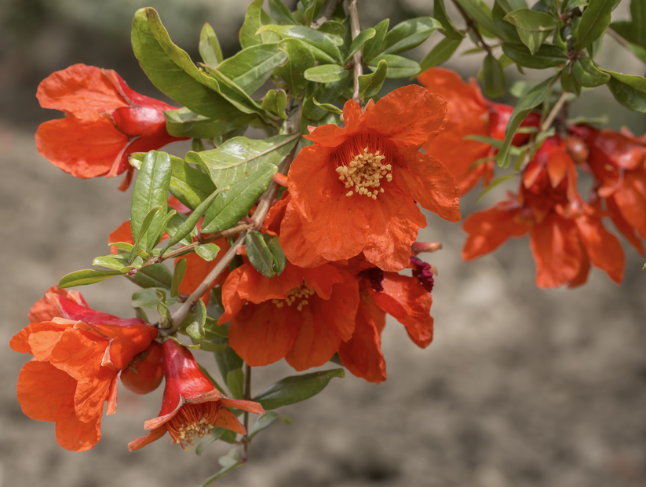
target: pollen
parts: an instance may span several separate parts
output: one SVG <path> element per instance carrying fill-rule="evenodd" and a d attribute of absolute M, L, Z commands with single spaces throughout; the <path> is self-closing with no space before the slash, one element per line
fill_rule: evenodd
<path fill-rule="evenodd" d="M 316 293 L 315 291 L 307 285 L 304 280 L 303 283 L 287 292 L 287 297 L 283 300 L 277 299 L 273 299 L 272 302 L 278 308 L 282 308 L 286 304 L 291 307 L 293 304 L 298 311 L 302 311 L 303 307 L 309 304 L 308 298 Z"/>
<path fill-rule="evenodd" d="M 188 451 L 194 443 L 196 438 L 210 437 L 210 430 L 214 428 L 219 408 L 219 403 L 215 401 L 205 402 L 206 403 L 195 404 L 189 403 L 182 406 L 178 412 L 168 423 L 168 431 L 172 439 L 172 444 L 179 443 L 183 450 Z"/>
<path fill-rule="evenodd" d="M 337 166 L 336 171 L 339 175 L 339 179 L 349 191 L 345 195 L 349 197 L 355 194 L 365 196 L 376 201 L 379 193 L 384 193 L 384 188 L 380 186 L 385 178 L 386 182 L 392 182 L 392 164 L 386 150 L 378 138 L 368 135 L 359 135 L 347 142 L 335 155 Z"/>

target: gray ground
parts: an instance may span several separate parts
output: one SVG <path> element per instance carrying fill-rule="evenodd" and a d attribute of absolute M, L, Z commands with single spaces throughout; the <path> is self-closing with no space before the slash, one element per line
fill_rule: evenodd
<path fill-rule="evenodd" d="M 441 240 L 446 247 L 430 259 L 439 269 L 432 313 L 436 321 L 436 339 L 426 351 L 414 347 L 398 322 L 389 323 L 383 337 L 389 380 L 377 387 L 350 376 L 334 382 L 318 397 L 283 411 L 294 419 L 293 425 L 274 424 L 251 445 L 249 463 L 221 481 L 221 485 L 243 485 L 247 487 L 398 485 L 456 487 L 558 486 L 569 487 L 637 486 L 646 484 L 646 299 L 641 260 L 629 252 L 626 281 L 618 287 L 596 270 L 587 285 L 577 290 L 538 290 L 533 283 L 534 271 L 527 240 L 512 241 L 495 254 L 468 264 L 458 257 L 463 238 L 460 228 L 429 214 L 429 227 L 422 237 Z M 2 356 L 0 402 L 0 470 L 4 486 L 84 487 L 121 485 L 151 487 L 196 485 L 217 469 L 217 458 L 226 452 L 226 445 L 214 445 L 200 457 L 170 445 L 167 437 L 137 453 L 128 453 L 126 443 L 143 433 L 142 423 L 158 413 L 161 390 L 142 399 L 121 388 L 118 413 L 103 422 L 103 439 L 92 451 L 80 454 L 67 452 L 56 445 L 53 424 L 32 421 L 23 415 L 14 395 L 18 371 L 27 358 L 10 350 L 6 342 L 26 324 L 26 311 L 47 287 L 69 271 L 88 267 L 93 257 L 104 252 L 107 232 L 127 217 L 129 197 L 116 190 L 116 180 L 77 180 L 59 171 L 37 156 L 30 136 L 4 131 L 0 139 L 2 156 L 0 191 L 2 295 Z M 89 302 L 98 309 L 131 317 L 128 301 L 134 285 L 113 280 L 82 289 Z M 253 388 L 257 391 L 291 371 L 284 363 L 256 370 Z M 200 351 L 202 363 L 214 371 L 212 356 Z M 466 210 L 474 208 L 470 197 Z"/>

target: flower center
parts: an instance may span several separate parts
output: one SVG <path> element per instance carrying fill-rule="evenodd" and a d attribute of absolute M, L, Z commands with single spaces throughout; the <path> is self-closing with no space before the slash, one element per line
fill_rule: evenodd
<path fill-rule="evenodd" d="M 315 294 L 315 291 L 311 288 L 303 281 L 303 283 L 287 292 L 287 297 L 283 300 L 277 299 L 273 299 L 272 302 L 276 307 L 281 308 L 285 304 L 289 306 L 295 305 L 297 310 L 302 311 L 303 307 L 309 304 L 308 299 L 311 296 Z"/>
<path fill-rule="evenodd" d="M 209 431 L 214 428 L 215 423 L 219 409 L 219 403 L 215 401 L 211 401 L 198 404 L 189 403 L 182 406 L 178 412 L 168 423 L 168 431 L 172 439 L 173 444 L 178 443 L 186 451 L 190 450 L 196 438 L 210 437 Z"/>
<path fill-rule="evenodd" d="M 392 165 L 388 153 L 380 138 L 369 135 L 358 135 L 345 143 L 335 155 L 337 166 L 336 171 L 339 175 L 340 181 L 344 183 L 346 189 L 351 189 L 345 195 L 349 197 L 354 194 L 363 195 L 376 200 L 379 193 L 384 193 L 384 188 L 380 186 L 384 177 L 388 183 L 392 181 Z"/>

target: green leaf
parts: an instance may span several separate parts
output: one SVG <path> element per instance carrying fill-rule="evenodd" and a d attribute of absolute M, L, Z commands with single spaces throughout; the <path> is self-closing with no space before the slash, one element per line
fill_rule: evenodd
<path fill-rule="evenodd" d="M 447 39 L 451 39 L 455 41 L 463 39 L 466 36 L 463 32 L 457 29 L 450 19 L 446 11 L 444 0 L 434 0 L 434 16 L 441 24 L 444 29 L 444 34 Z"/>
<path fill-rule="evenodd" d="M 512 11 L 505 16 L 504 19 L 516 26 L 518 34 L 521 40 L 529 49 L 532 54 L 535 54 L 551 32 L 558 26 L 558 21 L 550 15 L 545 13 L 527 9 L 527 7 Z"/>
<path fill-rule="evenodd" d="M 366 63 L 370 63 L 374 57 L 375 57 L 383 51 L 382 47 L 385 36 L 386 36 L 389 24 L 389 19 L 384 19 L 374 27 L 375 32 L 375 36 L 365 42 L 362 52 L 363 59 Z"/>
<path fill-rule="evenodd" d="M 503 9 L 505 13 L 509 13 L 514 11 L 528 7 L 526 0 L 495 0 L 495 4 L 496 3 Z"/>
<path fill-rule="evenodd" d="M 453 39 L 455 38 L 446 37 L 435 46 L 433 48 L 425 58 L 421 61 L 420 66 L 421 72 L 423 72 L 434 67 L 442 64 L 448 60 L 455 52 L 462 42 L 462 38 Z"/>
<path fill-rule="evenodd" d="M 230 103 L 218 93 L 219 89 L 217 82 L 204 75 L 191 60 L 187 53 L 172 43 L 156 11 L 151 8 L 145 8 L 137 11 L 133 21 L 131 38 L 134 52 L 142 69 L 154 85 L 161 91 L 176 101 L 193 111 L 217 121 L 224 121 L 235 116 L 236 111 Z"/>
<path fill-rule="evenodd" d="M 630 9 L 633 28 L 632 29 L 635 40 L 634 43 L 642 47 L 646 47 L 646 0 L 631 0 Z"/>
<path fill-rule="evenodd" d="M 343 110 L 339 108 L 334 105 L 327 103 L 319 103 L 314 97 L 313 99 L 313 103 L 318 107 L 322 108 L 327 111 L 331 113 L 338 114 L 342 114 Z"/>
<path fill-rule="evenodd" d="M 142 241 L 147 242 L 146 241 L 150 242 L 150 239 L 146 237 L 146 233 L 148 230 L 153 220 L 157 214 L 162 208 L 159 205 L 150 209 L 144 218 L 142 222 L 136 237 L 134 240 L 135 242 L 131 251 L 129 261 L 133 260 L 135 256 L 135 252 L 140 248 L 140 244 Z M 161 225 L 159 225 L 160 231 L 155 235 L 150 237 L 154 237 L 154 241 L 151 246 L 155 246 L 156 238 L 163 229 L 163 220 Z M 149 249 L 148 245 L 145 245 L 146 251 L 150 250 Z"/>
<path fill-rule="evenodd" d="M 258 29 L 263 25 L 274 21 L 262 8 L 263 0 L 254 0 L 247 9 L 244 22 L 239 34 L 240 43 L 243 49 L 259 44 L 266 43 L 277 42 L 273 35 L 258 35 Z"/>
<path fill-rule="evenodd" d="M 203 259 L 207 261 L 212 261 L 216 258 L 219 251 L 220 247 L 213 243 L 207 243 L 198 246 L 194 249 L 196 254 L 197 254 Z"/>
<path fill-rule="evenodd" d="M 227 387 L 232 396 L 237 399 L 242 399 L 243 395 L 244 378 L 244 374 L 242 369 L 236 369 L 228 372 L 226 381 L 227 383 Z"/>
<path fill-rule="evenodd" d="M 320 25 L 318 28 L 319 32 L 325 33 L 326 34 L 330 34 L 338 36 L 343 36 L 346 32 L 345 26 L 341 22 L 333 20 L 328 20 Z"/>
<path fill-rule="evenodd" d="M 92 265 L 97 266 L 106 267 L 115 270 L 122 271 L 125 267 L 128 271 L 131 267 L 128 267 L 129 262 L 122 255 L 116 254 L 110 254 L 112 255 L 96 257 L 93 261 Z"/>
<path fill-rule="evenodd" d="M 218 69 L 214 69 L 206 65 L 202 65 L 203 69 L 207 78 L 218 83 L 219 93 L 234 106 L 244 113 L 250 114 L 267 115 L 262 113 L 259 103 L 251 98 L 249 94 L 221 71 Z"/>
<path fill-rule="evenodd" d="M 269 0 L 269 10 L 272 17 L 280 22 L 293 25 L 297 23 L 293 17 L 291 12 L 287 6 L 280 0 Z"/>
<path fill-rule="evenodd" d="M 177 297 L 179 294 L 179 288 L 184 277 L 187 267 L 187 263 L 186 259 L 182 258 L 175 265 L 170 293 L 171 297 Z"/>
<path fill-rule="evenodd" d="M 421 17 L 406 20 L 398 24 L 386 34 L 379 54 L 397 54 L 411 49 L 419 45 L 431 36 L 430 35 L 437 29 L 442 29 L 442 24 L 437 20 L 431 17 Z"/>
<path fill-rule="evenodd" d="M 250 95 L 263 85 L 270 77 L 275 68 L 279 67 L 287 61 L 288 57 L 284 51 L 277 49 L 277 44 L 262 44 L 249 47 L 240 51 L 230 58 L 226 60 L 219 65 L 218 70 Z"/>
<path fill-rule="evenodd" d="M 572 73 L 574 78 L 579 85 L 590 88 L 600 86 L 606 84 L 610 79 L 610 75 L 600 70 L 595 64 L 593 60 L 587 57 L 579 58 L 573 65 L 573 69 Z"/>
<path fill-rule="evenodd" d="M 234 137 L 215 149 L 198 153 L 189 152 L 186 157 L 187 162 L 199 164 L 207 168 L 214 183 L 219 187 L 230 185 L 255 173 L 259 168 L 268 164 L 276 166 L 287 156 L 297 142 L 299 136 L 291 135 L 281 135 L 262 140 L 250 139 L 243 137 Z"/>
<path fill-rule="evenodd" d="M 483 71 L 483 88 L 485 95 L 489 98 L 496 98 L 504 95 L 506 80 L 504 71 L 502 66 L 498 60 L 490 53 L 484 58 Z"/>
<path fill-rule="evenodd" d="M 205 339 L 205 331 L 204 326 L 206 319 L 206 308 L 201 298 L 196 304 L 192 312 L 193 316 L 193 321 L 186 328 L 186 332 L 188 336 L 194 340 L 199 341 Z"/>
<path fill-rule="evenodd" d="M 261 108 L 268 111 L 273 114 L 275 114 L 284 119 L 288 118 L 285 112 L 287 101 L 287 96 L 285 90 L 278 90 L 272 89 L 268 91 L 263 100 Z"/>
<path fill-rule="evenodd" d="M 88 285 L 103 281 L 112 277 L 124 274 L 117 270 L 109 271 L 87 269 L 70 273 L 64 276 L 59 282 L 58 287 L 61 289 L 78 286 Z"/>
<path fill-rule="evenodd" d="M 213 340 L 214 343 L 227 345 L 226 349 L 222 351 L 214 352 L 214 355 L 218 368 L 223 379 L 226 382 L 230 372 L 237 370 L 241 370 L 243 363 L 242 359 L 238 356 L 234 350 L 228 346 L 228 339 L 224 338 L 220 338 Z"/>
<path fill-rule="evenodd" d="M 578 52 L 584 48 L 589 46 L 603 34 L 610 24 L 612 10 L 616 7 L 620 0 L 590 0 L 588 5 L 583 12 L 578 28 L 573 33 L 575 43 L 574 47 Z"/>
<path fill-rule="evenodd" d="M 245 217 L 250 209 L 266 189 L 277 170 L 276 166 L 266 163 L 259 167 L 257 171 L 248 177 L 232 185 L 231 190 L 217 197 L 214 203 L 205 215 L 204 222 L 202 229 L 202 233 L 215 233 L 235 226 L 239 220 Z"/>
<path fill-rule="evenodd" d="M 382 59 L 377 66 L 373 73 L 359 76 L 359 95 L 363 98 L 369 98 L 377 95 L 381 89 L 386 78 L 388 66 L 387 61 Z"/>
<path fill-rule="evenodd" d="M 533 69 L 543 69 L 551 67 L 556 67 L 568 61 L 567 53 L 562 49 L 552 45 L 546 44 L 542 45 L 535 54 L 532 54 L 528 48 L 524 44 L 503 42 L 502 47 L 503 51 L 508 57 L 521 66 Z"/>
<path fill-rule="evenodd" d="M 291 424 L 292 420 L 288 417 L 280 414 L 274 411 L 268 411 L 259 417 L 251 430 L 249 435 L 251 439 L 261 431 L 265 429 L 272 424 L 275 420 L 279 419 L 285 424 Z"/>
<path fill-rule="evenodd" d="M 289 38 L 298 39 L 305 43 L 310 50 L 315 59 L 321 62 L 330 63 L 341 62 L 341 55 L 337 46 L 331 37 L 307 26 L 294 26 L 290 25 L 280 26 L 271 24 L 262 26 L 258 29 L 258 33 L 267 32 L 273 32 L 281 36 L 282 39 Z"/>
<path fill-rule="evenodd" d="M 248 114 L 233 110 L 229 119 L 223 120 L 214 120 L 196 113 L 185 107 L 164 112 L 166 120 L 166 127 L 169 134 L 175 137 L 185 137 L 209 139 L 229 132 L 244 126 L 248 124 L 252 117 Z"/>
<path fill-rule="evenodd" d="M 125 242 L 110 242 L 108 245 L 111 247 L 115 247 L 119 249 L 124 250 L 127 252 L 129 252 L 132 250 L 133 246 L 132 244 Z"/>
<path fill-rule="evenodd" d="M 272 267 L 274 271 L 279 276 L 285 268 L 287 261 L 286 257 L 279 243 L 279 237 L 267 234 L 263 234 L 263 238 L 272 256 L 273 260 Z"/>
<path fill-rule="evenodd" d="M 283 379 L 275 383 L 253 398 L 253 400 L 260 403 L 265 410 L 272 410 L 282 406 L 293 404 L 308 399 L 322 391 L 333 377 L 343 378 L 345 374 L 344 369 L 339 368 L 296 376 L 291 376 Z"/>
<path fill-rule="evenodd" d="M 130 280 L 139 286 L 145 288 L 157 287 L 170 289 L 172 285 L 172 278 L 173 276 L 170 270 L 163 264 L 153 264 L 155 265 L 148 266 L 138 270 L 134 276 L 127 276 L 129 280 Z"/>
<path fill-rule="evenodd" d="M 268 278 L 274 277 L 276 274 L 273 267 L 273 257 L 261 233 L 257 231 L 249 231 L 246 236 L 245 242 L 247 255 L 251 264 L 264 276 Z"/>
<path fill-rule="evenodd" d="M 622 105 L 634 111 L 646 113 L 646 79 L 642 77 L 633 75 L 627 75 L 610 71 L 603 70 L 612 77 L 607 85 L 616 100 Z"/>
<path fill-rule="evenodd" d="M 305 71 L 304 75 L 307 80 L 322 83 L 329 83 L 341 80 L 347 77 L 351 72 L 345 67 L 334 64 L 328 64 L 310 68 Z"/>
<path fill-rule="evenodd" d="M 480 201 L 488 192 L 501 183 L 510 179 L 518 176 L 518 174 L 509 174 L 500 176 L 491 181 L 487 186 L 481 193 L 476 201 Z"/>
<path fill-rule="evenodd" d="M 499 152 L 496 158 L 498 165 L 502 167 L 507 167 L 510 162 L 508 158 L 512 140 L 518 128 L 529 112 L 534 108 L 543 102 L 556 78 L 557 77 L 553 77 L 538 84 L 520 98 L 509 119 L 506 130 L 504 143 Z"/>
<path fill-rule="evenodd" d="M 157 305 L 160 299 L 158 292 L 165 292 L 165 288 L 144 288 L 133 292 L 131 304 L 135 308 L 157 309 Z M 166 302 L 168 306 L 178 303 L 179 301 L 175 296 L 170 298 L 166 298 Z"/>
<path fill-rule="evenodd" d="M 280 42 L 277 48 L 285 52 L 288 56 L 289 60 L 282 67 L 276 68 L 275 73 L 285 81 L 295 95 L 305 88 L 307 81 L 303 76 L 304 71 L 314 66 L 316 62 L 313 55 L 306 44 L 297 39 L 285 39 Z"/>
<path fill-rule="evenodd" d="M 229 185 L 215 191 L 195 209 L 187 219 L 176 231 L 159 255 L 162 255 L 171 247 L 175 245 L 192 232 L 199 220 L 203 216 L 213 203 L 217 196 L 231 189 Z"/>
<path fill-rule="evenodd" d="M 184 214 L 174 214 L 167 223 L 165 230 L 167 234 L 171 237 L 175 236 L 179 229 L 185 222 L 188 218 L 188 216 Z M 187 235 L 184 239 L 180 240 L 181 243 L 185 245 L 192 243 L 192 236 L 197 236 L 197 231 L 195 228 L 190 234 L 190 236 Z"/>
<path fill-rule="evenodd" d="M 389 54 L 384 54 L 376 57 L 371 60 L 370 69 L 376 72 L 378 63 L 382 60 L 387 61 L 387 71 L 386 78 L 402 78 L 415 76 L 419 74 L 420 70 L 419 64 L 409 59 L 400 56 Z"/>
<path fill-rule="evenodd" d="M 223 61 L 223 57 L 220 45 L 216 34 L 210 24 L 205 23 L 200 35 L 199 50 L 201 56 L 204 63 L 216 67 Z"/>
<path fill-rule="evenodd" d="M 349 50 L 344 62 L 345 65 L 352 59 L 353 55 L 361 49 L 366 41 L 373 38 L 376 33 L 375 29 L 369 28 L 361 31 L 357 36 L 352 42 Z"/>
<path fill-rule="evenodd" d="M 561 86 L 564 92 L 572 93 L 579 97 L 581 92 L 581 87 L 576 81 L 573 76 L 568 73 L 568 69 L 563 69 L 561 73 L 560 82 L 561 80 Z"/>
<path fill-rule="evenodd" d="M 155 245 L 167 212 L 167 204 L 171 173 L 171 162 L 170 157 L 166 152 L 150 151 L 145 157 L 138 174 L 134 187 L 130 217 L 132 234 L 135 241 L 139 238 L 139 233 L 147 215 L 155 207 L 161 207 L 161 212 L 155 214 L 147 230 L 146 238 L 143 243 L 146 250 L 151 249 Z"/>
<path fill-rule="evenodd" d="M 492 34 L 497 34 L 497 28 L 492 17 L 490 8 L 481 0 L 456 0 L 469 16 L 475 20 L 479 26 L 481 26 Z"/>
<path fill-rule="evenodd" d="M 316 99 L 319 104 L 326 103 L 334 103 L 343 92 L 349 84 L 350 77 L 337 82 L 325 84 L 320 84 L 313 93 L 307 92 L 303 103 L 302 120 L 306 118 L 315 121 L 319 121 L 331 114 L 330 113 L 314 104 L 313 100 Z M 320 123 L 309 123 L 309 125 L 318 126 Z M 302 139 L 302 143 L 308 143 L 307 139 Z M 301 133 L 306 134 L 308 133 L 307 129 Z M 329 121 L 325 123 L 337 123 Z M 313 87 L 314 85 L 309 85 Z"/>

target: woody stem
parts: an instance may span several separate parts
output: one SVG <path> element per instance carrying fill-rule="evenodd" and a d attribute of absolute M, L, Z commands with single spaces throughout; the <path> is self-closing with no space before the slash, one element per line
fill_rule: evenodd
<path fill-rule="evenodd" d="M 465 21 L 466 22 L 467 30 L 470 30 L 476 37 L 481 45 L 482 48 L 486 50 L 488 54 L 492 53 L 491 47 L 485 43 L 484 39 L 478 30 L 476 25 L 473 20 L 456 0 L 452 0 L 454 4 Z"/>
<path fill-rule="evenodd" d="M 361 50 L 358 50 L 353 56 L 353 79 L 354 83 L 353 88 L 353 99 L 362 103 L 363 101 L 359 95 L 359 77 L 363 74 Z M 348 5 L 351 22 L 351 33 L 353 41 L 360 33 L 360 28 L 358 8 L 358 0 L 350 0 Z"/>
<path fill-rule="evenodd" d="M 338 3 L 343 0 L 326 0 L 326 1 L 319 14 L 319 18 L 311 24 L 311 27 L 316 29 L 322 24 L 327 21 L 332 19 L 332 16 L 336 8 Z"/>
<path fill-rule="evenodd" d="M 542 124 L 539 131 L 543 132 L 548 130 L 556 117 L 563 107 L 565 103 L 569 93 L 563 92 Z"/>

